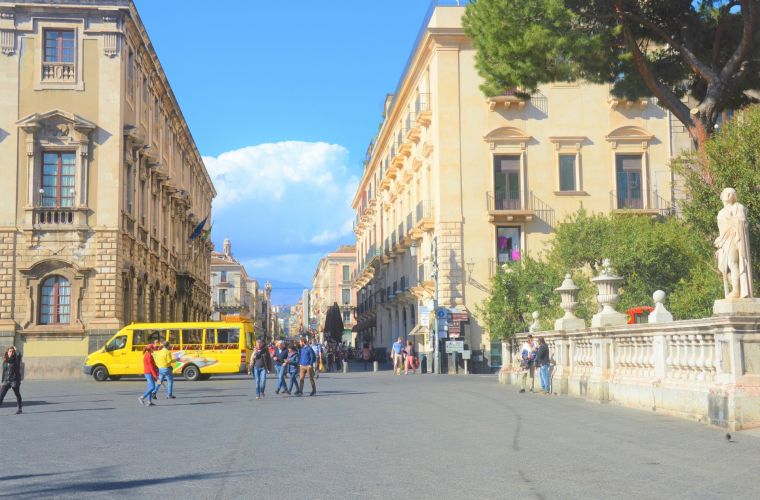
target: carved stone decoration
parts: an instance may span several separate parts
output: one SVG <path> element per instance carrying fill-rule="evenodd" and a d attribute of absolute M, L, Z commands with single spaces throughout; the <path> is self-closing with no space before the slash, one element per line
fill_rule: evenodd
<path fill-rule="evenodd" d="M 575 316 L 574 311 L 578 305 L 577 298 L 579 287 L 574 283 L 570 274 L 567 273 L 560 287 L 554 290 L 559 293 L 561 297 L 561 302 L 560 307 L 565 311 L 565 315 L 561 318 L 556 320 L 554 326 L 555 330 L 562 330 L 567 331 L 572 330 L 576 330 L 585 328 L 585 321 Z"/>
<path fill-rule="evenodd" d="M 530 333 L 534 333 L 540 331 L 540 323 L 539 319 L 541 314 L 537 311 L 533 311 L 531 315 L 533 321 L 530 325 L 529 327 L 529 331 Z"/>
<path fill-rule="evenodd" d="M 623 279 L 613 273 L 609 259 L 604 259 L 601 273 L 590 281 L 597 285 L 598 289 L 597 301 L 602 306 L 602 310 L 592 317 L 592 327 L 602 327 L 625 324 L 627 323 L 627 315 L 622 313 L 617 312 L 614 308 L 615 304 L 619 301 L 618 288 Z"/>
<path fill-rule="evenodd" d="M 0 29 L 0 52 L 8 56 L 15 54 L 15 30 L 4 29 Z"/>
<path fill-rule="evenodd" d="M 119 35 L 116 33 L 105 33 L 103 37 L 104 54 L 108 57 L 114 58 L 118 53 L 119 39 Z"/>
<path fill-rule="evenodd" d="M 663 303 L 666 296 L 665 292 L 661 290 L 656 290 L 653 295 L 653 300 L 655 304 L 655 308 L 648 316 L 648 323 L 667 323 L 673 321 L 673 316 L 665 307 Z"/>

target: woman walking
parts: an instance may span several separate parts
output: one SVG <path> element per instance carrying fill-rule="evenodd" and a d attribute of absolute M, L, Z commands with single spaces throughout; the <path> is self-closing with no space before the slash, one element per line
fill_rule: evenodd
<path fill-rule="evenodd" d="M 416 372 L 416 355 L 412 341 L 408 340 L 406 346 L 404 350 L 405 356 L 405 375 L 408 375 L 409 369 L 411 367 L 414 375 Z"/>
<path fill-rule="evenodd" d="M 157 390 L 155 381 L 159 378 L 158 369 L 152 354 L 153 350 L 153 344 L 149 344 L 144 347 L 143 354 L 144 375 L 146 379 L 147 389 L 143 395 L 137 398 L 141 405 L 146 406 L 154 406 L 152 394 Z"/>
<path fill-rule="evenodd" d="M 364 343 L 362 350 L 362 358 L 364 365 L 364 371 L 367 371 L 371 358 L 371 351 L 368 344 Z"/>
<path fill-rule="evenodd" d="M 257 343 L 251 356 L 251 360 L 249 366 L 248 375 L 253 374 L 256 387 L 256 400 L 264 398 L 265 394 L 266 376 L 269 372 L 269 368 L 271 364 L 271 357 L 269 352 L 265 347 L 263 341 L 259 340 Z"/>
<path fill-rule="evenodd" d="M 22 414 L 22 399 L 20 393 L 20 384 L 23 378 L 21 366 L 22 359 L 22 355 L 17 352 L 15 347 L 11 346 L 7 350 L 3 357 L 2 374 L 2 388 L 0 391 L 0 405 L 1 405 L 9 389 L 12 389 L 16 397 L 17 403 L 17 409 L 16 414 Z"/>

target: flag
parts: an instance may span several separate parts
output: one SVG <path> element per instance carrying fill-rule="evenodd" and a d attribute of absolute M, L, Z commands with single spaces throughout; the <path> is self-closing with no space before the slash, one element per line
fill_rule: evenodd
<path fill-rule="evenodd" d="M 203 231 L 203 235 L 201 237 L 203 241 L 209 241 L 211 232 L 212 232 L 213 227 L 213 223 L 212 223 L 209 228 L 208 230 Z"/>
<path fill-rule="evenodd" d="M 188 238 L 188 241 L 191 241 L 200 236 L 206 223 L 208 219 L 208 215 L 196 226 Z"/>

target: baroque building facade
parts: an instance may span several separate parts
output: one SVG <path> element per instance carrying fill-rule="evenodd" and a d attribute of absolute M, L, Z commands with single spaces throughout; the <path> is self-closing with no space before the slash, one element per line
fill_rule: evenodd
<path fill-rule="evenodd" d="M 7 195 L 0 200 L 0 338 L 0 344 L 17 344 L 24 352 L 28 376 L 62 376 L 80 373 L 84 357 L 121 327 L 135 321 L 206 320 L 210 313 L 210 242 L 196 234 L 208 219 L 215 190 L 145 29 L 131 0 L 58 1 L 48 0 L 0 1 L 0 175 L 5 182 Z"/>
<path fill-rule="evenodd" d="M 475 49 L 460 25 L 464 7 L 432 5 L 395 93 L 387 97 L 380 131 L 368 147 L 363 175 L 352 202 L 356 217 L 357 272 L 354 284 L 358 294 L 357 327 L 360 342 L 371 342 L 377 349 L 387 349 L 397 337 L 414 339 L 420 352 L 430 354 L 437 337 L 463 340 L 475 366 L 485 369 L 500 366 L 500 344 L 489 342 L 488 334 L 474 312 L 487 296 L 491 276 L 507 263 L 519 260 L 526 255 L 537 257 L 550 238 L 555 225 L 582 207 L 593 213 L 668 215 L 673 211 L 674 178 L 668 162 L 680 146 L 689 144 L 685 128 L 653 100 L 624 101 L 612 97 L 608 86 L 579 83 L 544 84 L 531 96 L 515 88 L 487 100 L 479 89 L 482 80 L 475 67 Z M 447 331 L 431 333 L 433 306 L 448 308 Z"/>
<path fill-rule="evenodd" d="M 311 310 L 311 321 L 315 326 L 321 340 L 324 340 L 324 328 L 327 311 L 330 307 L 337 303 L 341 309 L 342 320 L 344 325 L 344 332 L 349 335 L 355 323 L 353 311 L 356 304 L 352 281 L 356 266 L 356 247 L 352 245 L 342 245 L 333 252 L 329 253 L 319 261 L 312 280 L 312 287 L 309 293 L 309 303 Z M 345 337 L 346 342 L 352 340 Z"/>

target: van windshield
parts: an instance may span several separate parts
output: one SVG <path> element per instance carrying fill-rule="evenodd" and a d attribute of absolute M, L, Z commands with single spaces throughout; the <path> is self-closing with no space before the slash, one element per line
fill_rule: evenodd
<path fill-rule="evenodd" d="M 127 338 L 125 335 L 121 335 L 114 338 L 107 343 L 105 351 L 113 351 L 123 349 L 126 347 Z"/>

